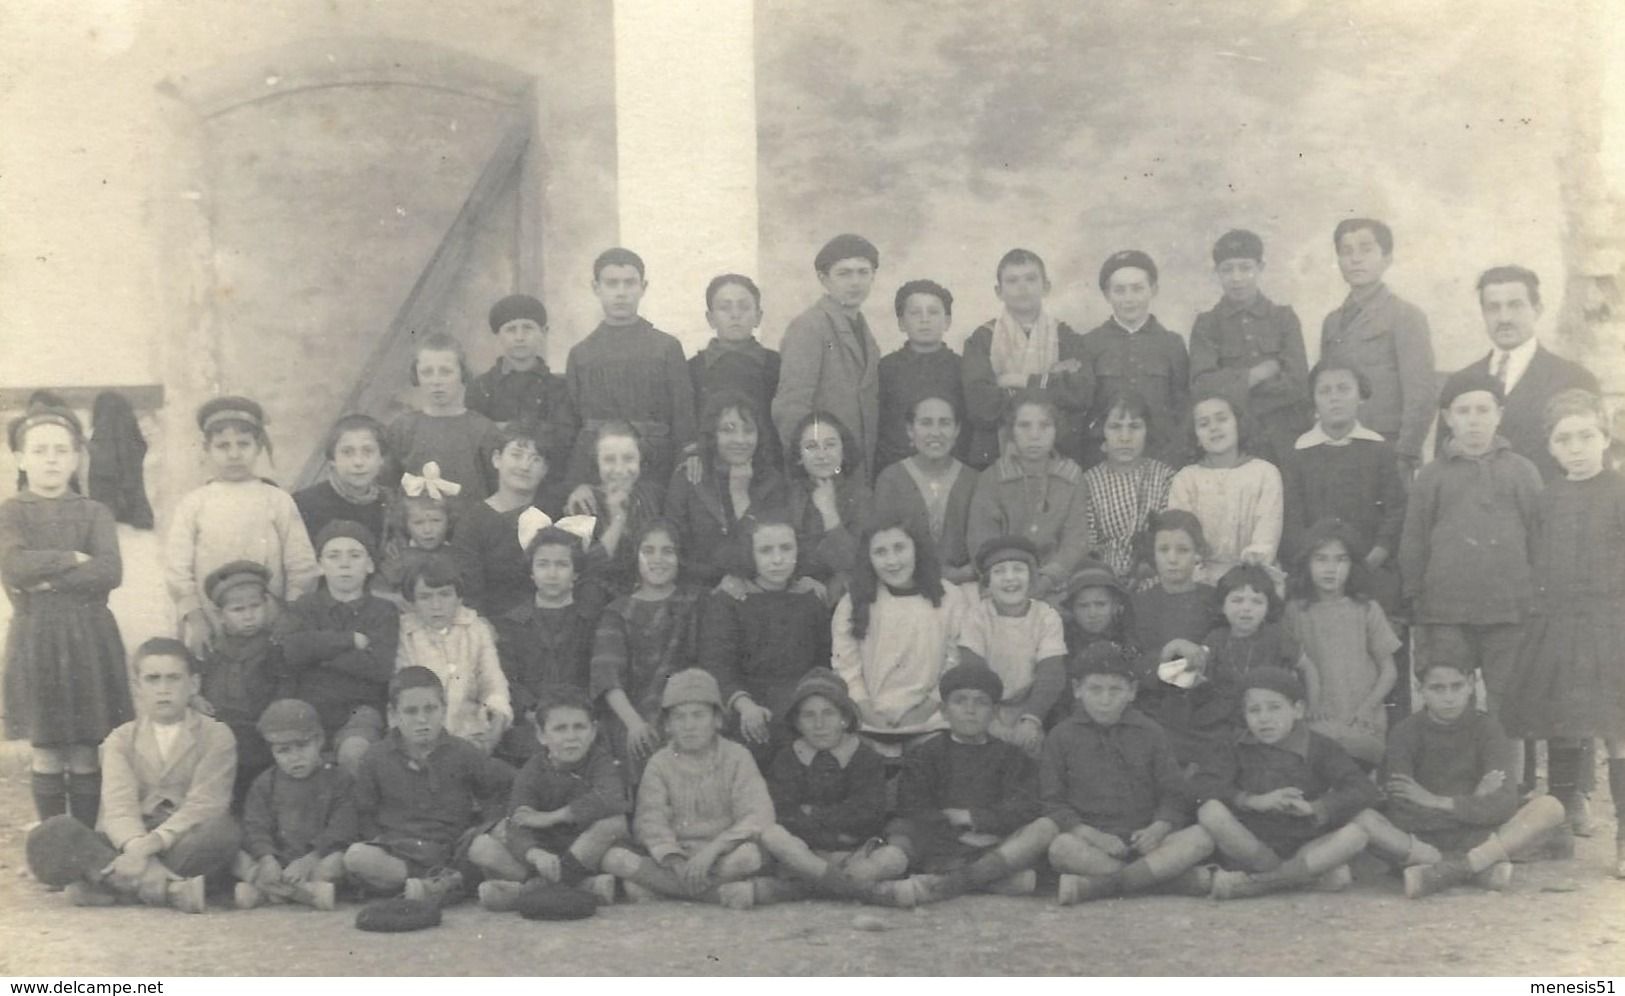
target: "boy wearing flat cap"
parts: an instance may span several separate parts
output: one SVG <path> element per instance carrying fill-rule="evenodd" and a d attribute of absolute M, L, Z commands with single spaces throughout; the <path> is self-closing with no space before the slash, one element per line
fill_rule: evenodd
<path fill-rule="evenodd" d="M 1035 763 L 1018 748 L 989 734 L 997 703 L 1003 698 L 1003 682 L 985 663 L 961 663 L 944 673 L 938 685 L 950 730 L 936 734 L 906 752 L 898 789 L 897 816 L 887 828 L 887 841 L 908 856 L 910 869 L 920 873 L 900 883 L 880 883 L 875 888 L 891 892 L 897 905 L 907 906 L 944 900 L 969 891 L 993 891 L 1013 895 L 1030 894 L 1037 885 L 1033 868 L 1050 841 L 1027 827 L 1039 814 Z"/>
<path fill-rule="evenodd" d="M 1271 666 L 1247 670 L 1242 680 L 1243 710 L 1248 730 L 1228 749 L 1214 753 L 1201 764 L 1193 781 L 1199 801 L 1198 822 L 1210 835 L 1231 870 L 1216 872 L 1211 886 L 1214 899 L 1234 899 L 1315 885 L 1335 891 L 1352 881 L 1346 864 L 1366 846 L 1368 838 L 1353 818 L 1380 799 L 1377 788 L 1341 746 L 1305 725 L 1306 693 L 1298 674 Z"/>
<path fill-rule="evenodd" d="M 269 704 L 256 725 L 276 763 L 258 777 L 249 790 L 242 819 L 241 850 L 232 869 L 239 880 L 235 892 L 236 907 L 245 910 L 269 901 L 294 902 L 324 910 L 335 908 L 335 884 L 344 878 L 343 851 L 360 836 L 351 779 L 321 757 L 324 737 L 319 716 L 312 705 L 297 699 L 280 699 Z"/>
<path fill-rule="evenodd" d="M 872 482 L 879 431 L 879 348 L 860 309 L 873 287 L 879 259 L 876 247 L 860 235 L 842 234 L 829 241 L 815 256 L 814 267 L 825 295 L 788 325 L 780 345 L 781 365 L 778 386 L 770 412 L 787 454 L 794 455 L 796 441 L 790 438 L 800 420 L 814 410 L 831 412 L 854 435 L 859 449 L 853 470 L 866 483 Z"/>
<path fill-rule="evenodd" d="M 1224 294 L 1212 309 L 1197 315 L 1190 336 L 1191 387 L 1196 396 L 1215 391 L 1226 397 L 1239 410 L 1249 411 L 1264 434 L 1270 452 L 1264 456 L 1278 464 L 1291 452 L 1298 437 L 1310 427 L 1313 413 L 1308 397 L 1306 353 L 1301 324 L 1292 307 L 1275 304 L 1259 290 L 1258 281 L 1265 267 L 1262 239 L 1250 230 L 1233 230 L 1220 237 L 1211 251 L 1216 273 Z"/>
<path fill-rule="evenodd" d="M 1176 467 L 1184 463 L 1178 430 L 1190 405 L 1190 362 L 1184 339 L 1163 327 L 1150 310 L 1157 289 L 1158 269 L 1149 255 L 1139 250 L 1124 250 L 1109 256 L 1099 272 L 1099 287 L 1113 309 L 1113 316 L 1083 336 L 1083 354 L 1086 367 L 1093 375 L 1096 386 L 1090 412 L 1089 445 L 1084 448 L 1091 466 L 1102 461 L 1103 427 L 1107 416 L 1120 398 L 1130 393 L 1141 396 L 1156 416 L 1152 419 L 1145 454 Z"/>
<path fill-rule="evenodd" d="M 273 643 L 269 626 L 271 602 L 268 592 L 271 574 L 264 565 L 240 559 L 223 565 L 208 573 L 202 589 L 222 620 L 221 632 L 211 644 L 203 658 L 200 673 L 200 695 L 192 706 L 230 727 L 237 744 L 238 758 L 232 810 L 239 812 L 252 781 L 272 765 L 271 753 L 255 727 L 260 714 L 276 698 L 283 671 L 280 649 Z"/>
<path fill-rule="evenodd" d="M 501 299 L 489 310 L 489 329 L 499 340 L 503 353 L 491 369 L 470 381 L 465 391 L 465 406 L 502 427 L 514 421 L 541 428 L 536 443 L 549 468 L 556 468 L 555 476 L 562 477 L 577 428 L 565 378 L 551 372 L 545 358 L 548 313 L 542 302 L 528 295 L 516 294 Z"/>

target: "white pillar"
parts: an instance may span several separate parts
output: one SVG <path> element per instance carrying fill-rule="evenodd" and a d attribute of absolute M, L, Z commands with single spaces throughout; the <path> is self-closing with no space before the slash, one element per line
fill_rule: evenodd
<path fill-rule="evenodd" d="M 619 215 L 622 244 L 640 254 L 648 264 L 649 290 L 641 310 L 652 322 L 682 339 L 689 355 L 703 347 L 710 335 L 703 318 L 705 285 L 715 274 L 732 271 L 755 276 L 758 259 L 757 163 L 753 0 L 615 0 L 614 13 Z"/>

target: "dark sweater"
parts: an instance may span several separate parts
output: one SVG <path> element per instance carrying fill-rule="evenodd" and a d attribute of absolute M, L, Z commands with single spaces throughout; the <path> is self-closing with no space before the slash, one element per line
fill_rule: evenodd
<path fill-rule="evenodd" d="M 991 352 L 995 321 L 980 326 L 966 339 L 962 364 L 964 396 L 969 421 L 961 420 L 961 442 L 966 463 L 978 471 L 988 468 L 999 456 L 999 427 L 1015 389 L 1000 386 L 992 365 Z M 1059 361 L 1077 360 L 1082 368 L 1078 372 L 1055 375 L 1029 375 L 1025 388 L 1044 388 L 1062 414 L 1057 426 L 1055 447 L 1058 453 L 1086 467 L 1090 462 L 1086 448 L 1090 406 L 1096 397 L 1095 372 L 1085 356 L 1083 337 L 1064 322 L 1057 322 L 1057 352 Z"/>
<path fill-rule="evenodd" d="M 696 423 L 692 382 L 679 341 L 640 317 L 630 325 L 614 326 L 602 323 L 570 350 L 566 370 L 570 399 L 582 426 L 572 451 L 569 472 L 564 475 L 572 484 L 596 481 L 595 427 L 604 420 L 632 421 L 643 437 L 643 478 L 663 485 L 673 471 L 675 453 L 694 440 Z"/>
<path fill-rule="evenodd" d="M 1344 445 L 1319 445 L 1291 451 L 1283 463 L 1284 517 L 1280 558 L 1283 565 L 1294 564 L 1301 553 L 1299 540 L 1304 529 L 1323 518 L 1336 517 L 1355 527 L 1368 544 L 1385 548 L 1391 559 L 1397 554 L 1406 507 L 1406 489 L 1399 477 L 1395 452 L 1391 443 L 1356 439 Z"/>
<path fill-rule="evenodd" d="M 724 701 L 730 705 L 737 694 L 748 694 L 756 704 L 771 710 L 776 720 L 784 717 L 799 678 L 814 667 L 828 667 L 831 660 L 831 634 L 829 616 L 820 598 L 812 592 L 754 592 L 741 600 L 721 593 L 708 596 L 700 607 L 698 663 L 716 676 Z"/>
<path fill-rule="evenodd" d="M 1273 745 L 1262 744 L 1248 732 L 1227 748 L 1205 755 L 1192 782 L 1199 802 L 1216 799 L 1235 809 L 1238 795 L 1258 795 L 1289 787 L 1299 788 L 1316 811 L 1311 824 L 1323 831 L 1341 826 L 1361 810 L 1376 804 L 1381 796 L 1371 779 L 1338 744 L 1298 723 L 1283 740 Z M 1299 831 L 1304 819 L 1281 813 L 1259 813 L 1237 809 L 1236 815 L 1251 828 L 1269 828 L 1277 824 L 1290 835 Z"/>
<path fill-rule="evenodd" d="M 765 776 L 779 824 L 815 850 L 844 850 L 880 834 L 886 818 L 885 763 L 874 749 L 851 733 L 847 741 L 828 751 L 816 751 L 802 739 L 783 747 L 774 757 Z"/>
<path fill-rule="evenodd" d="M 503 670 L 509 682 L 509 692 L 516 716 L 534 706 L 542 689 L 549 684 L 568 684 L 584 691 L 588 688 L 591 653 L 599 615 L 597 607 L 579 600 L 564 608 L 540 608 L 533 599 L 509 609 L 494 619 L 498 652 Z"/>
<path fill-rule="evenodd" d="M 967 451 L 969 436 L 960 356 L 945 346 L 929 353 L 921 353 L 906 345 L 902 348 L 883 357 L 879 364 L 879 429 L 875 472 L 913 453 L 913 447 L 908 438 L 906 421 L 909 408 L 919 400 L 929 397 L 943 398 L 951 404 L 962 430 L 954 454 L 959 455 Z"/>
<path fill-rule="evenodd" d="M 273 767 L 255 779 L 245 801 L 242 822 L 242 848 L 251 858 L 273 856 L 283 865 L 314 852 L 323 857 L 341 851 L 358 840 L 359 827 L 351 778 L 336 767 L 328 764 L 304 779 L 292 778 Z"/>
<path fill-rule="evenodd" d="M 1165 328 L 1151 315 L 1137 332 L 1130 333 L 1112 317 L 1083 336 L 1084 365 L 1094 376 L 1094 393 L 1090 413 L 1089 441 L 1083 450 L 1089 467 L 1105 458 L 1099 447 L 1109 401 L 1125 391 L 1139 392 L 1154 413 L 1145 454 L 1176 467 L 1183 466 L 1186 444 L 1178 432 L 1190 413 L 1190 364 L 1184 338 Z"/>
<path fill-rule="evenodd" d="M 1385 782 L 1391 775 L 1408 775 L 1433 794 L 1451 798 L 1455 808 L 1449 812 L 1422 807 L 1402 800 L 1389 799 L 1385 811 L 1396 826 L 1409 831 L 1446 829 L 1463 825 L 1496 826 L 1511 818 L 1518 808 L 1517 772 L 1513 767 L 1515 745 L 1503 732 L 1497 719 L 1470 707 L 1454 723 L 1442 723 L 1423 710 L 1400 721 L 1390 732 L 1379 780 Z M 1474 794 L 1480 781 L 1488 772 L 1499 770 L 1507 776 L 1500 790 L 1481 796 Z"/>
<path fill-rule="evenodd" d="M 273 642 L 270 633 L 263 631 L 251 636 L 218 635 L 204 659 L 201 674 L 201 693 L 214 708 L 214 718 L 232 726 L 235 733 L 240 725 L 252 729 L 262 711 L 275 699 L 282 672 L 281 654 Z"/>
<path fill-rule="evenodd" d="M 486 619 L 493 619 L 534 597 L 535 587 L 531 575 L 530 560 L 520 546 L 517 533 L 517 522 L 524 508 L 499 513 L 482 501 L 467 505 L 449 544 L 452 555 L 457 564 L 463 582 L 462 601 Z"/>
<path fill-rule="evenodd" d="M 352 602 L 338 602 L 327 592 L 325 584 L 293 603 L 278 624 L 278 633 L 291 686 L 285 693 L 305 700 L 315 707 L 329 736 L 345 723 L 354 707 L 368 706 L 385 711 L 388 683 L 394 672 L 399 634 L 399 612 L 391 602 L 369 595 Z M 367 650 L 357 650 L 353 635 L 360 631 L 368 640 Z"/>
<path fill-rule="evenodd" d="M 1191 809 L 1191 791 L 1175 759 L 1172 745 L 1160 726 L 1131 707 L 1111 727 L 1101 726 L 1080 710 L 1054 728 L 1046 739 L 1040 766 L 1040 789 L 1044 815 L 1054 820 L 1064 833 L 1083 823 L 1105 833 L 1124 836 L 1162 819 L 1177 828 L 1187 822 Z"/>
<path fill-rule="evenodd" d="M 297 492 L 292 496 L 312 543 L 326 524 L 336 520 L 349 520 L 365 526 L 372 534 L 375 544 L 383 543 L 388 492 L 381 489 L 374 501 L 363 504 L 354 503 L 340 495 L 327 479 Z"/>
<path fill-rule="evenodd" d="M 509 799 L 508 814 L 510 818 L 519 807 L 528 807 L 542 814 L 570 806 L 570 826 L 581 829 L 603 818 L 629 813 L 631 807 L 621 769 L 607 745 L 601 739 L 592 745 L 585 757 L 569 767 L 556 764 L 545 750 L 533 755 L 515 777 Z M 517 826 L 510 820 L 507 831 L 507 845 L 514 856 L 522 861 L 532 847 L 542 847 L 540 832 Z"/>
<path fill-rule="evenodd" d="M 1522 622 L 1534 598 L 1530 540 L 1538 525 L 1541 480 L 1537 468 L 1498 438 L 1492 451 L 1478 458 L 1461 454 L 1452 440 L 1444 456 L 1422 468 L 1412 484 L 1399 553 L 1404 593 L 1413 603 L 1413 621 L 1425 624 L 1489 625 Z"/>
<path fill-rule="evenodd" d="M 1005 837 L 1040 816 L 1036 765 L 1024 752 L 1008 743 L 991 737 L 980 744 L 961 743 L 944 731 L 905 751 L 904 768 L 899 780 L 897 808 L 900 816 L 932 822 L 941 819 L 941 809 L 962 808 L 970 810 L 973 831 Z"/>
<path fill-rule="evenodd" d="M 398 731 L 393 731 L 371 746 L 361 760 L 355 782 L 355 795 L 362 839 L 380 837 L 411 842 L 413 851 L 438 863 L 450 857 L 451 847 L 481 818 L 490 819 L 500 815 L 511 788 L 513 772 L 505 763 L 486 756 L 469 742 L 443 732 L 426 758 L 419 762 L 408 757 Z"/>

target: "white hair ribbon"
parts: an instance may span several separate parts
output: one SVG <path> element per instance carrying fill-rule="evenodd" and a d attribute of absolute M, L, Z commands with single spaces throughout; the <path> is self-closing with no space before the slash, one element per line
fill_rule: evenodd
<path fill-rule="evenodd" d="M 402 493 L 409 497 L 421 497 L 426 496 L 437 501 L 460 494 L 462 486 L 456 482 L 443 478 L 438 464 L 432 461 L 423 464 L 423 476 L 403 472 L 401 482 Z"/>

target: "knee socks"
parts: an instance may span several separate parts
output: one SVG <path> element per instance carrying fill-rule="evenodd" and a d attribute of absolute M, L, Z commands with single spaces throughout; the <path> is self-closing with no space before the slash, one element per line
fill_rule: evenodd
<path fill-rule="evenodd" d="M 87 773 L 70 772 L 67 777 L 67 790 L 69 810 L 74 819 L 94 829 L 98 820 L 102 776 L 99 770 Z"/>
<path fill-rule="evenodd" d="M 1548 741 L 1548 792 L 1569 810 L 1574 804 L 1582 752 L 1579 746 Z"/>
<path fill-rule="evenodd" d="M 37 814 L 41 821 L 66 813 L 68 809 L 67 778 L 63 772 L 48 772 L 32 771 L 31 786 Z"/>

